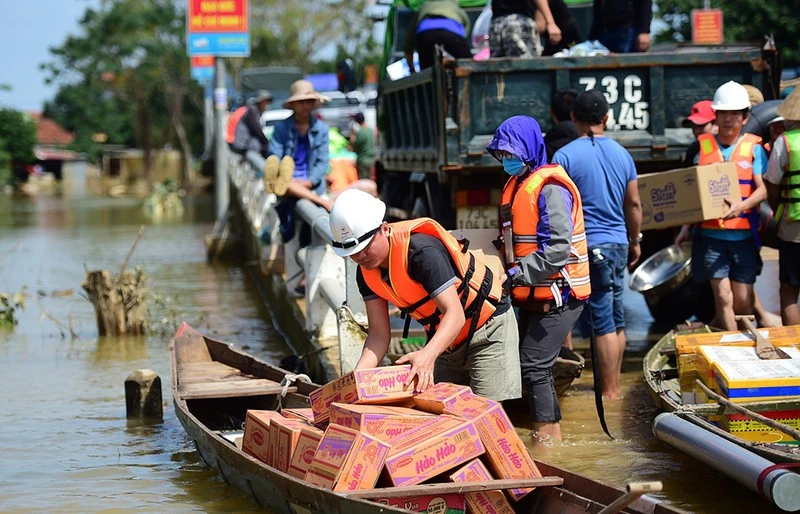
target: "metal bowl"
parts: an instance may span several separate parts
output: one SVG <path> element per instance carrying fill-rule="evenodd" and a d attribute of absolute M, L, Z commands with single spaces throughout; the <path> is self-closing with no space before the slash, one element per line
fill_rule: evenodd
<path fill-rule="evenodd" d="M 691 274 L 691 242 L 684 242 L 680 246 L 670 245 L 651 256 L 631 273 L 629 284 L 630 289 L 641 293 L 647 297 L 655 299 L 669 292 L 676 290 L 688 280 Z"/>

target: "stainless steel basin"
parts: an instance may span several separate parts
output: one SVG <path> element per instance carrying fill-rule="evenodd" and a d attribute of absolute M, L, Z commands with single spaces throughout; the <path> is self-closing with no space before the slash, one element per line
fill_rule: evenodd
<path fill-rule="evenodd" d="M 691 242 L 684 242 L 680 247 L 672 245 L 663 249 L 651 256 L 632 272 L 629 281 L 629 287 L 633 290 L 641 293 L 649 298 L 656 299 L 669 292 L 676 290 L 690 278 L 691 272 Z"/>

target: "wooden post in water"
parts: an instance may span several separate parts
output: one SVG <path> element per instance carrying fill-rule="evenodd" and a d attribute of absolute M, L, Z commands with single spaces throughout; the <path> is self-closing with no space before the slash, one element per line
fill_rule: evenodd
<path fill-rule="evenodd" d="M 136 335 L 145 333 L 147 325 L 146 306 L 146 283 L 145 274 L 139 266 L 132 272 L 125 270 L 135 248 L 143 235 L 145 229 L 142 225 L 135 241 L 120 268 L 119 275 L 113 278 L 108 270 L 87 271 L 86 279 L 82 284 L 83 289 L 87 292 L 88 298 L 95 307 L 99 334 L 101 336 L 116 336 L 126 334 Z"/>
<path fill-rule="evenodd" d="M 129 375 L 125 381 L 126 407 L 127 418 L 163 419 L 163 413 L 161 383 L 161 379 L 154 371 L 147 369 L 138 370 Z"/>

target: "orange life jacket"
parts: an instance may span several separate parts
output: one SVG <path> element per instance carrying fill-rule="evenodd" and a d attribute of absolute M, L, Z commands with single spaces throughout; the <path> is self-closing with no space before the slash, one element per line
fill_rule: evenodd
<path fill-rule="evenodd" d="M 226 129 L 225 139 L 228 144 L 233 144 L 235 137 L 236 128 L 239 122 L 246 112 L 248 107 L 242 106 L 232 113 L 230 113 L 228 119 Z"/>
<path fill-rule="evenodd" d="M 753 171 L 754 153 L 755 146 L 761 142 L 761 138 L 753 134 L 745 133 L 734 148 L 728 160 L 736 165 L 739 185 L 740 195 L 743 200 L 749 197 L 755 189 L 755 185 Z M 726 162 L 723 156 L 714 134 L 701 134 L 698 138 L 700 147 L 698 165 L 715 164 Z M 752 229 L 751 220 L 755 212 L 751 209 L 742 213 L 739 217 L 729 220 L 718 219 L 704 221 L 701 226 L 710 229 L 747 230 Z"/>
<path fill-rule="evenodd" d="M 553 164 L 538 168 L 521 180 L 517 177 L 511 177 L 504 187 L 501 202 L 501 224 L 511 223 L 513 241 L 504 243 L 513 245 L 514 262 L 507 262 L 506 267 L 510 268 L 538 249 L 537 236 L 537 226 L 539 218 L 538 199 L 542 189 L 548 183 L 555 183 L 564 187 L 570 192 L 573 198 L 571 217 L 573 224 L 570 253 L 566 266 L 556 273 L 532 286 L 514 286 L 511 291 L 512 301 L 519 306 L 541 301 L 554 301 L 559 308 L 563 302 L 561 288 L 569 286 L 571 295 L 579 300 L 587 299 L 591 294 L 588 254 L 581 197 L 577 188 L 561 166 Z"/>
<path fill-rule="evenodd" d="M 443 243 L 455 265 L 457 290 L 465 313 L 466 323 L 450 346 L 451 349 L 470 340 L 475 330 L 488 321 L 495 311 L 495 306 L 502 296 L 502 286 L 499 278 L 494 276 L 482 258 L 468 249 L 468 241 L 460 241 L 431 218 L 419 218 L 390 224 L 388 281 L 383 278 L 379 267 L 373 270 L 361 269 L 365 282 L 375 294 L 397 306 L 424 326 L 430 338 L 438 326 L 441 316 L 435 302 L 420 284 L 410 277 L 408 257 L 410 238 L 413 233 L 427 234 L 437 238 Z"/>

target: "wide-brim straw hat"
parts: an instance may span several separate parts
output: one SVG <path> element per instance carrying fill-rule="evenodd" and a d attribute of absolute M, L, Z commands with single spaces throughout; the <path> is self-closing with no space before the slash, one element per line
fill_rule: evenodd
<path fill-rule="evenodd" d="M 796 122 L 800 121 L 800 88 L 796 87 L 776 110 L 776 115 L 781 116 L 786 120 Z"/>
<path fill-rule="evenodd" d="M 290 96 L 283 103 L 283 108 L 291 109 L 291 104 L 294 102 L 308 100 L 315 100 L 315 108 L 331 99 L 317 92 L 316 92 L 312 83 L 306 80 L 297 80 L 290 87 Z"/>

